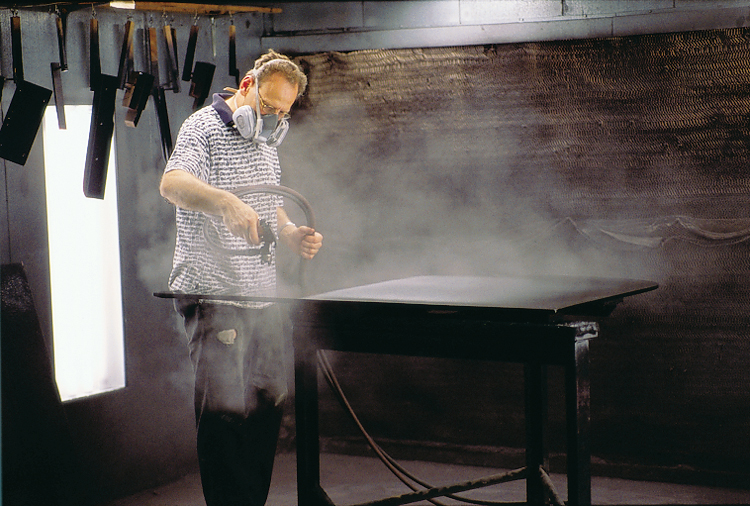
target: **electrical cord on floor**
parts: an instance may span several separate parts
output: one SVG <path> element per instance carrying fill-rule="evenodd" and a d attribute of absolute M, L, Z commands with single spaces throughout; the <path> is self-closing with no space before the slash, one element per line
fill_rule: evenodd
<path fill-rule="evenodd" d="M 378 445 L 365 429 L 346 397 L 336 377 L 326 354 L 323 350 L 318 350 L 318 361 L 324 376 L 336 397 L 366 440 L 368 444 L 388 469 L 403 483 L 416 493 L 419 489 L 416 485 L 429 489 L 434 488 L 433 486 L 416 477 L 399 464 Z M 445 497 L 465 503 L 481 506 L 492 506 L 506 504 L 508 503 L 500 501 L 487 501 L 461 497 L 453 494 L 446 494 Z M 447 506 L 443 503 L 432 499 L 427 500 L 436 506 Z"/>

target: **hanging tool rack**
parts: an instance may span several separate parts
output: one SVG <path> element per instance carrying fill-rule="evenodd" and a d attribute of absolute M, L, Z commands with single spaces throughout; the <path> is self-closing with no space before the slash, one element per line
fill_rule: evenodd
<path fill-rule="evenodd" d="M 223 36 L 216 22 L 217 17 L 229 17 L 228 34 L 228 74 L 238 87 L 241 75 L 237 63 L 237 29 L 233 16 L 244 13 L 281 14 L 281 8 L 226 3 L 210 4 L 197 3 L 124 1 L 112 2 L 38 2 L 19 0 L 10 8 L 10 53 L 12 64 L 0 78 L 0 103 L 6 81 L 15 83 L 14 95 L 0 130 L 0 157 L 24 166 L 48 103 L 54 97 L 59 129 L 66 129 L 63 75 L 67 72 L 80 72 L 69 62 L 68 33 L 68 18 L 71 13 L 90 9 L 88 59 L 89 67 L 88 84 L 92 93 L 92 123 L 85 172 L 84 195 L 103 199 L 105 175 L 109 156 L 108 147 L 113 137 L 117 90 L 124 90 L 121 106 L 125 108 L 124 123 L 128 128 L 136 128 L 150 97 L 153 101 L 164 160 L 170 156 L 173 144 L 167 108 L 166 90 L 178 94 L 186 88 L 194 110 L 204 105 L 210 91 L 216 67 L 212 62 L 196 61 L 196 50 L 199 45 L 199 18 L 210 18 L 212 53 L 216 57 L 217 38 Z M 55 61 L 50 62 L 51 89 L 29 82 L 24 72 L 24 65 L 38 64 L 38 60 L 24 62 L 22 38 L 24 10 L 50 13 L 50 30 L 54 31 L 57 43 Z M 102 59 L 100 42 L 120 41 L 119 62 L 115 76 L 102 74 Z M 178 34 L 171 17 L 177 15 L 192 15 L 193 21 L 186 39 L 184 62 L 180 61 L 178 54 Z M 98 12 L 121 12 L 125 23 L 113 34 L 101 33 Z M 141 40 L 133 35 L 139 28 L 143 30 L 143 58 L 135 58 L 135 51 Z M 151 13 L 150 16 L 135 17 L 136 12 Z M 159 45 L 163 48 L 160 70 Z M 137 60 L 143 60 L 143 68 L 136 68 L 139 64 Z M 181 81 L 189 84 L 181 87 Z"/>

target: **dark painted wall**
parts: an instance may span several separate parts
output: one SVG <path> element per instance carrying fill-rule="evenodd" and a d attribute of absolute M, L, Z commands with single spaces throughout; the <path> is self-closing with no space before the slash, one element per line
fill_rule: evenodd
<path fill-rule="evenodd" d="M 549 271 L 649 278 L 661 283 L 660 291 L 623 303 L 603 326 L 602 337 L 593 347 L 594 456 L 621 470 L 634 465 L 642 477 L 650 468 L 682 480 L 708 475 L 717 481 L 746 479 L 747 430 L 746 241 L 690 241 L 690 228 L 743 238 L 741 220 L 746 219 L 745 148 L 741 93 L 734 87 L 734 114 L 705 113 L 693 132 L 670 136 L 668 123 L 648 141 L 662 151 L 635 155 L 649 120 L 660 121 L 664 110 L 654 105 L 638 109 L 636 136 L 606 107 L 594 107 L 593 84 L 579 81 L 569 59 L 534 71 L 530 55 L 550 49 L 534 46 L 460 49 L 443 60 L 430 51 L 373 52 L 303 57 L 311 72 L 311 91 L 294 114 L 294 126 L 280 151 L 285 170 L 284 183 L 301 190 L 313 204 L 326 240 L 325 249 L 309 271 L 310 285 L 320 290 L 420 273 L 448 274 Z M 152 101 L 136 130 L 123 126 L 124 110 L 117 108 L 117 152 L 128 387 L 122 391 L 64 404 L 73 443 L 94 498 L 113 497 L 169 480 L 195 468 L 190 366 L 178 323 L 168 302 L 151 297 L 153 291 L 165 289 L 173 238 L 173 212 L 156 191 L 163 163 Z M 518 367 L 374 357 L 364 361 L 337 355 L 336 365 L 353 400 L 376 437 L 419 442 L 405 451 L 438 442 L 494 448 L 489 452 L 462 452 L 460 458 L 497 463 L 495 447 L 521 448 L 521 383 Z M 51 336 L 41 144 L 39 138 L 25 167 L 3 163 L 2 262 L 24 262 L 46 340 Z M 53 15 L 23 12 L 22 16 L 27 80 L 50 88 L 49 62 L 58 60 Z M 70 69 L 63 77 L 68 103 L 88 103 L 88 11 L 69 17 L 68 50 Z M 233 83 L 226 69 L 226 18 L 217 18 L 217 55 L 214 61 L 208 19 L 201 18 L 197 59 L 217 63 L 214 92 Z M 116 74 L 125 15 L 99 11 L 103 72 Z M 261 15 L 236 15 L 240 69 L 247 68 L 260 51 L 260 35 L 267 29 Z M 726 156 L 699 160 L 704 151 L 691 149 L 694 138 L 735 132 L 739 137 L 724 137 Z M 167 93 L 173 135 L 193 104 L 184 82 L 180 94 Z M 340 438 L 353 433 L 329 398 L 323 413 L 328 438 Z M 136 15 L 136 69 L 144 68 L 143 26 L 161 26 L 161 15 Z M 178 47 L 183 56 L 192 16 L 177 16 Z M 648 229 L 657 219 L 680 215 L 693 219 L 671 228 Z M 553 429 L 561 434 L 559 389 L 552 387 Z M 606 52 L 614 65 L 634 48 L 610 43 Z M 707 83 L 693 99 L 716 109 L 716 99 Z M 9 75 L 9 33 L 3 29 L 3 75 Z M 531 79 L 543 80 L 551 88 L 529 95 Z M 639 248 L 614 238 L 612 233 L 644 239 Z M 664 96 L 671 97 L 676 84 L 656 79 Z M 6 83 L 2 110 L 7 110 L 14 86 Z M 606 77 L 611 100 L 618 81 L 616 75 Z M 699 185 L 685 180 L 687 172 L 703 175 Z M 669 77 L 678 75 L 664 66 L 652 69 Z M 1 12 L 0 24 L 8 26 L 8 12 Z M 557 97 L 565 95 L 567 107 L 559 108 Z M 606 152 L 609 145 L 632 151 Z M 653 97 L 655 90 L 644 88 L 643 97 Z M 497 425 L 508 430 L 491 437 Z M 285 442 L 294 427 L 287 421 Z M 658 243 L 659 233 L 673 240 Z M 403 424 L 401 416 L 420 423 Z M 444 458 L 433 450 L 426 457 Z M 694 219 L 727 220 L 696 223 Z"/>

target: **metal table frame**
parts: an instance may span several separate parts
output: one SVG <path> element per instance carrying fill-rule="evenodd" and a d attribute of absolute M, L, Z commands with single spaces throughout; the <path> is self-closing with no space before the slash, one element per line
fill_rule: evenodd
<path fill-rule="evenodd" d="M 590 413 L 589 340 L 598 336 L 599 328 L 596 317 L 607 316 L 622 297 L 655 289 L 657 284 L 646 282 L 625 282 L 566 310 L 527 309 L 467 306 L 459 303 L 423 304 L 412 301 L 360 300 L 324 294 L 300 301 L 292 316 L 295 357 L 297 476 L 299 506 L 329 506 L 333 504 L 320 483 L 318 400 L 318 350 L 327 350 L 412 356 L 519 362 L 524 364 L 526 453 L 526 465 L 519 477 L 526 478 L 527 504 L 546 504 L 557 496 L 546 473 L 548 462 L 547 433 L 547 365 L 563 366 L 565 371 L 568 504 L 591 505 L 590 446 L 589 435 Z M 417 493 L 376 501 L 370 504 L 404 504 L 424 499 L 426 495 Z M 570 315 L 586 313 L 594 318 L 571 318 Z M 479 488 L 473 484 L 468 484 L 460 490 Z M 427 494 L 432 496 L 446 495 L 436 490 Z"/>

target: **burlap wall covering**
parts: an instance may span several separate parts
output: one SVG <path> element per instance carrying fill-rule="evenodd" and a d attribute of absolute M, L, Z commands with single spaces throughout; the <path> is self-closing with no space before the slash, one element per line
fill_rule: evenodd
<path fill-rule="evenodd" d="M 624 302 L 604 325 L 602 337 L 593 347 L 593 454 L 610 461 L 666 466 L 682 464 L 734 474 L 750 472 L 745 456 L 750 450 L 749 296 L 750 178 L 750 32 L 740 29 L 582 41 L 318 54 L 298 57 L 310 76 L 309 91 L 294 112 L 292 132 L 281 151 L 288 185 L 299 187 L 316 205 L 321 230 L 326 234 L 326 249 L 310 272 L 320 290 L 419 273 L 476 274 L 551 272 L 655 279 L 662 287 L 656 292 Z M 432 364 L 377 361 L 365 378 L 362 366 L 340 358 L 340 366 L 357 390 L 365 417 L 383 437 L 520 447 L 522 426 L 498 437 L 493 428 L 518 422 L 523 414 L 520 397 L 506 393 L 521 386 L 511 365 L 491 380 L 483 376 L 492 366 L 440 364 L 442 370 L 430 373 Z M 415 429 L 395 421 L 399 413 L 422 421 Z M 346 429 L 334 426 L 330 434 L 346 433 Z"/>

